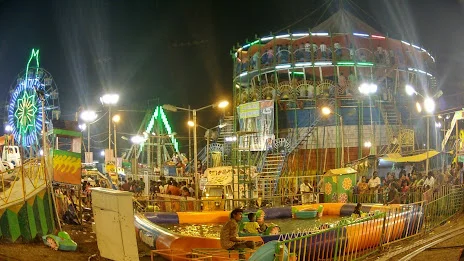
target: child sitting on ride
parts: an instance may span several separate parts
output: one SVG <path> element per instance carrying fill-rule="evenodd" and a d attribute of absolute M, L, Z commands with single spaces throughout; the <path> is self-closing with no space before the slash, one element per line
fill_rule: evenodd
<path fill-rule="evenodd" d="M 262 233 L 264 231 L 261 231 L 260 226 L 256 220 L 255 213 L 249 213 L 248 216 L 249 222 L 245 222 L 243 229 L 245 233 L 254 234 Z"/>
<path fill-rule="evenodd" d="M 361 203 L 357 203 L 357 204 L 352 214 L 352 217 L 357 218 L 361 217 L 362 213 L 361 209 L 362 205 Z"/>

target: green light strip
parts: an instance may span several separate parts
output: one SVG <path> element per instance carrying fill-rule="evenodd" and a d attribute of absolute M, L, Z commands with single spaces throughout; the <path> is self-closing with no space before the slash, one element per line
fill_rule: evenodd
<path fill-rule="evenodd" d="M 292 74 L 297 75 L 305 75 L 305 73 L 303 72 L 291 72 Z"/>
<path fill-rule="evenodd" d="M 339 62 L 337 62 L 337 65 L 355 65 L 355 62 L 343 61 Z"/>
<path fill-rule="evenodd" d="M 369 62 L 358 62 L 357 65 L 360 66 L 373 66 L 373 63 Z"/>
<path fill-rule="evenodd" d="M 157 121 L 160 115 L 163 122 L 164 127 L 169 135 L 172 134 L 172 130 L 171 126 L 163 109 L 161 106 L 157 106 L 152 116 L 148 125 L 147 126 L 146 131 L 147 133 L 151 133 L 153 129 L 156 119 Z M 170 138 L 177 153 L 178 151 L 179 153 L 179 146 L 178 142 L 174 136 L 171 136 Z"/>
<path fill-rule="evenodd" d="M 25 74 L 25 81 L 27 81 L 28 77 L 27 77 L 29 69 L 29 66 L 33 58 L 35 58 L 36 62 L 36 75 L 40 66 L 39 63 L 39 49 L 35 50 L 36 49 L 32 49 L 31 55 L 28 61 Z"/>

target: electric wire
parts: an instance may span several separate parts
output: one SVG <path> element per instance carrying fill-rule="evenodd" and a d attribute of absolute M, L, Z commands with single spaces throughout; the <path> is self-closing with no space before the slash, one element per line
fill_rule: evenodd
<path fill-rule="evenodd" d="M 328 5 L 330 6 L 333 0 L 326 0 L 325 2 L 308 14 L 304 15 L 303 17 L 292 23 L 291 24 L 284 27 L 276 31 L 276 33 L 279 33 L 290 28 L 291 27 L 299 23 L 305 19 L 312 15 L 318 11 L 327 3 L 329 3 Z M 307 10 L 309 10 L 308 8 Z"/>

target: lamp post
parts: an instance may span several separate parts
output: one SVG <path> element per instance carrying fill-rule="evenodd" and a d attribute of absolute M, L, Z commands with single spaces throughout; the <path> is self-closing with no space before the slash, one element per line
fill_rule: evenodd
<path fill-rule="evenodd" d="M 120 95 L 111 93 L 112 94 L 105 94 L 101 97 L 100 98 L 101 103 L 104 105 L 108 106 L 108 133 L 109 131 L 108 140 L 108 149 L 111 150 L 111 110 L 112 106 L 116 105 L 119 100 L 119 96 Z"/>
<path fill-rule="evenodd" d="M 121 120 L 120 115 L 117 114 L 112 117 L 112 118 L 114 129 L 114 154 L 117 161 L 117 131 L 116 126 L 120 121 Z"/>
<path fill-rule="evenodd" d="M 134 165 L 133 170 L 134 180 L 135 180 L 138 174 L 138 170 L 137 153 L 137 146 L 144 142 L 147 139 L 143 136 L 139 135 L 134 135 L 136 136 L 131 137 L 131 141 L 134 145 L 135 147 L 134 152 L 133 163 Z"/>
<path fill-rule="evenodd" d="M 177 110 L 181 110 L 185 111 L 192 112 L 193 118 L 193 126 L 194 146 L 194 167 L 195 191 L 195 195 L 196 199 L 199 199 L 199 175 L 197 171 L 198 158 L 197 145 L 197 112 L 208 108 L 224 108 L 228 106 L 229 102 L 227 101 L 222 101 L 220 102 L 205 106 L 198 109 L 193 109 L 178 107 L 168 104 L 162 105 L 165 110 L 176 112 Z"/>
<path fill-rule="evenodd" d="M 369 154 L 376 154 L 376 142 L 373 124 L 372 107 L 372 102 L 371 95 L 377 92 L 377 85 L 373 83 L 362 83 L 358 88 L 361 94 L 366 95 L 369 97 L 369 101 L 370 121 L 372 138 L 372 140 L 371 153 Z"/>
<path fill-rule="evenodd" d="M 426 176 L 429 170 L 429 160 L 430 138 L 430 117 L 432 116 L 435 109 L 435 101 L 430 97 L 425 97 L 421 94 L 416 91 L 414 87 L 408 84 L 405 87 L 405 89 L 406 93 L 410 96 L 414 95 L 413 94 L 421 96 L 423 99 L 423 106 L 426 113 L 427 122 L 426 139 L 427 139 L 426 146 L 426 164 L 425 168 Z M 421 113 L 422 109 L 421 103 L 417 102 L 416 103 L 416 108 L 419 113 Z M 438 93 L 434 95 L 434 97 L 439 96 L 440 96 L 439 91 Z"/>
<path fill-rule="evenodd" d="M 203 126 L 198 124 L 198 128 L 199 127 L 205 130 L 205 136 L 207 141 L 206 152 L 206 159 L 207 169 L 209 166 L 209 145 L 211 133 L 212 130 L 216 128 L 222 129 L 224 127 L 228 125 L 226 124 L 222 124 L 215 126 L 211 128 L 207 128 Z M 187 124 L 190 127 L 194 127 L 195 125 L 193 121 L 188 121 Z"/>
<path fill-rule="evenodd" d="M 326 107 L 322 107 L 321 110 L 322 114 L 327 116 L 328 115 L 333 114 L 339 117 L 340 122 L 341 136 L 341 148 L 342 146 L 341 154 L 340 167 L 344 167 L 344 134 L 343 121 L 343 117 L 339 114 L 335 112 L 333 112 L 330 108 L 325 106 Z"/>
<path fill-rule="evenodd" d="M 94 121 L 95 121 L 97 117 L 97 113 L 95 111 L 91 110 L 85 110 L 81 112 L 80 117 L 87 125 L 87 152 L 90 152 L 90 124 Z"/>

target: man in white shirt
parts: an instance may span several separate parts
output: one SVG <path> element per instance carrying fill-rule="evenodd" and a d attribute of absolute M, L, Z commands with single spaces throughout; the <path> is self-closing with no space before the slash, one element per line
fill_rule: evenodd
<path fill-rule="evenodd" d="M 302 204 L 308 204 L 312 202 L 313 198 L 312 192 L 313 188 L 309 183 L 309 182 L 306 178 L 303 183 L 300 186 L 300 191 L 302 195 Z"/>
<path fill-rule="evenodd" d="M 424 183 L 424 187 L 430 186 L 428 187 L 433 188 L 434 184 L 435 184 L 435 180 L 433 176 L 433 172 L 431 171 L 428 172 L 428 176 L 425 180 Z"/>
<path fill-rule="evenodd" d="M 319 50 L 320 48 L 322 58 L 325 59 L 327 56 L 327 47 L 324 42 L 319 46 Z"/>
<path fill-rule="evenodd" d="M 374 194 L 374 197 L 377 202 L 378 200 L 378 195 L 379 191 L 378 190 L 381 184 L 381 181 L 378 175 L 377 171 L 374 171 L 373 173 L 373 177 L 369 180 L 368 185 L 370 192 Z"/>

